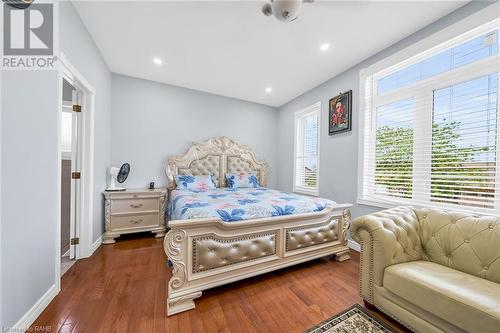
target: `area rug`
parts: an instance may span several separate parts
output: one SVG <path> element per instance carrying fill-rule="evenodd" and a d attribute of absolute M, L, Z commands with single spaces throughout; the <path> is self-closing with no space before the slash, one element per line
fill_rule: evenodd
<path fill-rule="evenodd" d="M 357 304 L 334 316 L 314 327 L 304 332 L 305 333 L 395 333 L 392 330 L 372 316 L 368 311 L 358 304 Z"/>

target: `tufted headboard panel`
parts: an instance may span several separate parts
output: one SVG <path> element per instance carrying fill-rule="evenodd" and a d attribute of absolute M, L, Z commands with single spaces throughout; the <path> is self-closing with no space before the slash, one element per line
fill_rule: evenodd
<path fill-rule="evenodd" d="M 209 174 L 214 176 L 217 185 L 219 186 L 220 182 L 222 162 L 221 156 L 208 155 L 204 157 L 197 160 L 192 161 L 188 166 L 184 167 L 178 167 L 177 173 L 181 175 L 205 175 Z"/>
<path fill-rule="evenodd" d="M 261 186 L 267 186 L 267 163 L 258 160 L 250 147 L 242 145 L 226 137 L 219 138 L 214 138 L 202 143 L 194 143 L 184 155 L 169 157 L 167 165 L 166 172 L 169 183 L 168 185 L 169 189 L 175 188 L 175 183 L 172 177 L 177 174 L 204 175 L 210 174 L 215 178 L 217 187 L 226 187 L 226 183 L 225 174 L 241 172 L 254 173 L 258 178 Z"/>

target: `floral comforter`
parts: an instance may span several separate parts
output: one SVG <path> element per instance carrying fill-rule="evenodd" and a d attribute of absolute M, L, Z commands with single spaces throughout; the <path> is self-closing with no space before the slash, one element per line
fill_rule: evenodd
<path fill-rule="evenodd" d="M 321 211 L 328 207 L 332 206 L 334 202 L 330 200 L 278 191 L 260 187 L 261 188 L 241 188 L 237 189 L 221 188 L 213 190 L 202 191 L 192 190 L 174 190 L 171 194 L 171 198 L 168 209 L 171 220 L 217 217 L 226 222 L 239 221 L 274 216 L 291 215 Z"/>

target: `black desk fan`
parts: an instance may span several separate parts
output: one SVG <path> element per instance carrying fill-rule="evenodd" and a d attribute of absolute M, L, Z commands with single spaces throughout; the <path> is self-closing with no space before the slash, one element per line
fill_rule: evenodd
<path fill-rule="evenodd" d="M 116 186 L 116 182 L 120 183 L 120 184 L 124 182 L 127 178 L 129 174 L 130 170 L 130 165 L 129 163 L 125 163 L 119 168 L 115 167 L 111 167 L 109 171 L 110 179 L 110 184 L 106 189 L 106 191 L 123 191 L 127 190 L 123 187 L 118 187 Z"/>

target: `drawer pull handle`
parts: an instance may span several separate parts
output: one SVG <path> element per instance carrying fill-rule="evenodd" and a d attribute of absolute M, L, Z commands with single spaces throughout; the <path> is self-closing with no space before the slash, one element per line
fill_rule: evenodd
<path fill-rule="evenodd" d="M 128 207 L 133 208 L 139 208 L 143 206 L 143 204 L 130 204 L 130 206 Z"/>
<path fill-rule="evenodd" d="M 130 220 L 130 223 L 134 224 L 138 224 L 142 222 L 144 220 L 140 219 L 138 220 Z"/>

